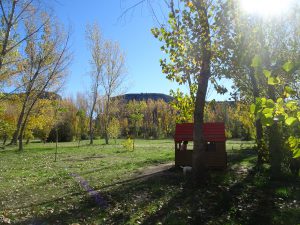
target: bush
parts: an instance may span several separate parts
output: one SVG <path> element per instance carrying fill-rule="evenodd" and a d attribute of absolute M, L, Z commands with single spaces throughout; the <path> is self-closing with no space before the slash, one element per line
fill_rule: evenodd
<path fill-rule="evenodd" d="M 89 139 L 89 135 L 87 133 L 83 133 L 82 135 L 81 133 L 81 140 L 88 140 Z"/>
<path fill-rule="evenodd" d="M 60 123 L 58 126 L 58 141 L 61 142 L 69 142 L 73 141 L 74 133 L 71 123 L 67 122 Z M 56 142 L 56 130 L 54 127 L 51 131 L 47 140 L 49 142 Z"/>
<path fill-rule="evenodd" d="M 123 148 L 127 150 L 128 151 L 133 151 L 134 149 L 134 141 L 130 138 L 127 139 L 127 140 L 122 143 Z"/>

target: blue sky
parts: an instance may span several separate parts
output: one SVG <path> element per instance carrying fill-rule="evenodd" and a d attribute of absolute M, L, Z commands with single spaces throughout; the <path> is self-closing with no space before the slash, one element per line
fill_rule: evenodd
<path fill-rule="evenodd" d="M 57 17 L 67 28 L 71 27 L 71 50 L 73 53 L 73 60 L 69 70 L 69 75 L 62 93 L 63 96 L 76 96 L 77 92 L 86 93 L 89 89 L 90 84 L 88 75 L 89 69 L 89 55 L 87 48 L 85 37 L 85 28 L 86 24 L 96 22 L 100 25 L 102 32 L 104 38 L 113 40 L 119 42 L 121 48 L 125 51 L 128 71 L 127 88 L 126 93 L 150 93 L 155 92 L 160 93 L 169 94 L 170 89 L 175 89 L 178 87 L 176 83 L 170 82 L 161 71 L 159 63 L 159 59 L 163 57 L 160 47 L 161 44 L 151 34 L 150 29 L 157 25 L 148 7 L 140 7 L 130 12 L 120 19 L 120 16 L 125 9 L 137 1 L 135 0 L 113 0 L 109 1 L 99 0 L 61 0 L 56 1 L 51 4 Z M 209 99 L 228 99 L 228 95 L 223 96 L 217 95 L 211 91 Z"/>

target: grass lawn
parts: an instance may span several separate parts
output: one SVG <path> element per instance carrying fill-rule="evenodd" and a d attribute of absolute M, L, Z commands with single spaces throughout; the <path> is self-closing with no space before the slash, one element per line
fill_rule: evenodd
<path fill-rule="evenodd" d="M 79 149 L 76 143 L 59 143 L 58 161 L 54 162 L 55 144 L 32 143 L 25 147 L 25 151 L 20 153 L 12 149 L 0 150 L 0 223 L 45 225 L 49 224 L 294 224 L 300 224 L 300 189 L 299 180 L 287 179 L 281 182 L 270 182 L 266 174 L 267 169 L 259 174 L 251 170 L 255 162 L 255 153 L 250 149 L 252 142 L 227 141 L 227 146 L 229 158 L 229 169 L 224 172 L 211 172 L 209 182 L 196 186 L 191 183 L 188 178 L 183 176 L 182 171 L 174 168 L 162 173 L 145 178 L 137 177 L 141 172 L 143 168 L 173 161 L 174 155 L 174 145 L 172 140 L 155 140 L 147 141 L 137 139 L 134 152 L 124 150 L 121 144 L 122 140 L 118 140 L 117 145 L 104 145 L 104 140 L 96 140 L 95 145 L 90 146 L 84 141 Z"/>

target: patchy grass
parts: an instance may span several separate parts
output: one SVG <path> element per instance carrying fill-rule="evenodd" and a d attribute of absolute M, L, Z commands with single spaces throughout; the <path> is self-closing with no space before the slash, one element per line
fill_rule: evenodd
<path fill-rule="evenodd" d="M 77 143 L 61 143 L 59 148 L 58 161 L 54 163 L 54 144 L 46 144 L 36 143 L 28 145 L 23 153 L 19 153 L 11 149 L 0 151 L 0 215 L 5 223 L 20 224 L 114 224 L 298 224 L 300 220 L 300 211 L 299 207 L 300 195 L 299 180 L 288 179 L 281 182 L 271 182 L 268 178 L 267 169 L 259 172 L 252 170 L 255 160 L 255 154 L 251 149 L 251 142 L 243 143 L 229 141 L 227 145 L 230 166 L 227 171 L 212 171 L 207 182 L 197 185 L 191 183 L 189 178 L 183 176 L 182 170 L 173 168 L 167 171 L 148 177 L 136 177 L 142 168 L 172 161 L 174 157 L 173 140 L 153 140 L 149 141 L 139 140 L 135 141 L 135 150 L 132 152 L 124 150 L 121 144 L 123 140 L 118 140 L 117 145 L 104 145 L 102 140 L 97 140 L 94 146 L 90 146 L 83 142 L 81 147 L 77 149 Z M 237 149 L 242 144 L 248 148 Z"/>

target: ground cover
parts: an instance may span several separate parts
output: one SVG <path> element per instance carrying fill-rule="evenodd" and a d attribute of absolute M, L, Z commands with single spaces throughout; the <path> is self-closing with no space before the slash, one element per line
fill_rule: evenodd
<path fill-rule="evenodd" d="M 121 146 L 122 140 L 118 140 L 116 145 L 104 145 L 102 140 L 97 140 L 94 146 L 90 146 L 83 142 L 81 147 L 77 148 L 77 143 L 60 143 L 59 148 L 58 161 L 54 163 L 54 144 L 33 143 L 27 146 L 24 152 L 20 153 L 10 149 L 0 151 L 0 214 L 2 223 L 21 224 L 156 224 L 298 224 L 300 220 L 300 189 L 299 180 L 288 177 L 280 182 L 272 182 L 267 178 L 268 167 L 259 172 L 252 169 L 255 163 L 255 153 L 251 148 L 253 143 L 249 142 L 231 141 L 227 142 L 229 166 L 226 172 L 212 171 L 207 182 L 197 185 L 191 183 L 189 178 L 183 175 L 182 170 L 168 167 L 164 171 L 159 172 L 153 168 L 172 162 L 174 156 L 172 140 L 136 140 L 134 151 L 127 151 Z M 149 175 L 149 171 L 154 173 Z"/>

